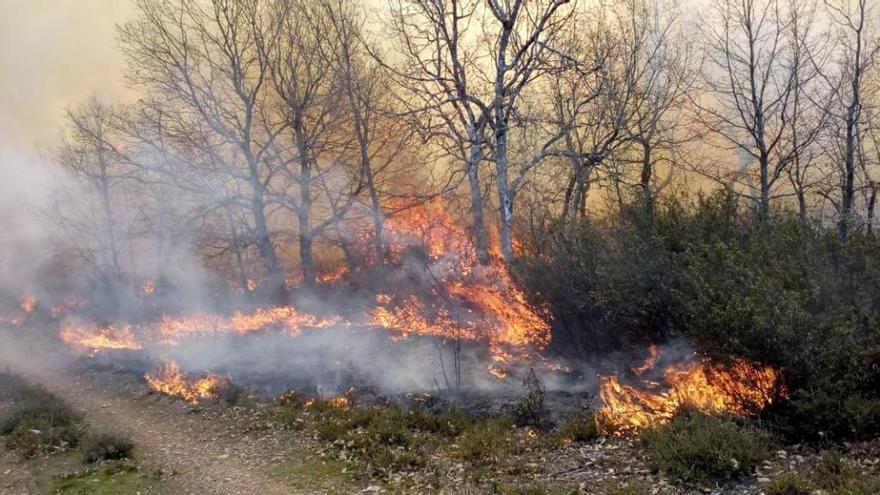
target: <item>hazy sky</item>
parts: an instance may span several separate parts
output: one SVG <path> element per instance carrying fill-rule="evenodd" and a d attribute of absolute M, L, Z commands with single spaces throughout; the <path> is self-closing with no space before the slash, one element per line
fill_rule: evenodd
<path fill-rule="evenodd" d="M 65 107 L 96 93 L 107 99 L 124 99 L 126 92 L 122 77 L 123 63 L 116 44 L 115 25 L 125 21 L 132 12 L 131 3 L 126 0 L 0 0 L 0 147 L 11 148 L 27 154 L 36 142 L 50 142 L 56 135 Z"/>

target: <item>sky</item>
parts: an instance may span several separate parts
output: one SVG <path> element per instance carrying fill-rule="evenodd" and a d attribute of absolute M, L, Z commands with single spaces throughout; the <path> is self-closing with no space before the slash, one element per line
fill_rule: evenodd
<path fill-rule="evenodd" d="M 107 99 L 125 99 L 129 94 L 123 79 L 123 62 L 116 43 L 115 25 L 128 19 L 132 12 L 131 2 L 124 0 L 0 0 L 0 147 L 26 155 L 31 152 L 35 144 L 51 142 L 57 134 L 66 107 L 79 102 L 96 93 Z"/>

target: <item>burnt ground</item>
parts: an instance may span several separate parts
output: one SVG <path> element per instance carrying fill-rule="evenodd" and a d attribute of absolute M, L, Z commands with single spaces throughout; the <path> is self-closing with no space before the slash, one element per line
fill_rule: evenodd
<path fill-rule="evenodd" d="M 3 357 L 8 362 L 1 363 L 64 398 L 84 414 L 91 428 L 123 432 L 135 442 L 137 469 L 150 483 L 139 485 L 138 494 L 330 494 L 353 493 L 504 493 L 515 487 L 544 486 L 552 493 L 605 494 L 623 485 L 638 484 L 649 488 L 648 493 L 662 495 L 697 493 L 730 494 L 759 494 L 768 481 L 783 472 L 805 473 L 814 468 L 823 453 L 800 445 L 780 449 L 751 476 L 725 486 L 684 486 L 648 468 L 635 441 L 620 439 L 600 439 L 592 442 L 550 446 L 541 433 L 532 438 L 524 427 L 514 432 L 519 448 L 475 467 L 456 458 L 432 458 L 424 468 L 384 477 L 368 476 L 335 457 L 332 449 L 308 428 L 296 432 L 277 423 L 270 402 L 254 401 L 238 407 L 212 403 L 194 407 L 181 400 L 151 393 L 140 378 L 131 374 L 104 370 L 59 368 L 50 356 L 33 356 L 29 359 Z M 51 480 L 83 469 L 79 459 L 63 452 L 26 461 L 0 443 L 0 494 L 43 494 Z M 880 443 L 847 445 L 845 455 L 867 475 L 880 474 Z"/>

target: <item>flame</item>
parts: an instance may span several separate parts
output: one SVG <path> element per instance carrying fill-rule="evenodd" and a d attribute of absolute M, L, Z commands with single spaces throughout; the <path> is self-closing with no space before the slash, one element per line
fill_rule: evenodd
<path fill-rule="evenodd" d="M 241 335 L 276 328 L 293 335 L 298 335 L 304 327 L 315 328 L 327 328 L 339 322 L 339 318 L 323 319 L 313 315 L 301 312 L 289 306 L 267 309 L 258 308 L 248 313 L 236 312 L 231 316 L 204 314 L 203 313 L 177 316 L 164 315 L 154 322 L 136 325 L 120 323 L 105 326 L 80 324 L 74 321 L 64 321 L 59 336 L 62 341 L 94 351 L 102 349 L 140 349 L 148 345 L 173 346 L 190 337 L 218 334 L 236 334 Z"/>
<path fill-rule="evenodd" d="M 663 370 L 659 381 L 641 379 L 638 385 L 622 384 L 617 374 L 601 377 L 600 382 L 599 400 L 601 405 L 596 417 L 597 424 L 603 433 L 616 436 L 632 434 L 669 421 L 685 406 L 712 414 L 722 414 L 744 417 L 756 414 L 769 405 L 777 398 L 784 395 L 777 372 L 772 368 L 739 359 L 728 365 L 717 364 L 705 358 L 696 357 L 686 361 L 669 365 Z M 660 353 L 656 348 L 652 348 L 650 355 L 643 365 L 633 368 L 633 372 L 640 377 L 655 368 Z"/>
<path fill-rule="evenodd" d="M 146 296 L 154 294 L 156 287 L 155 283 L 151 281 L 147 281 L 149 282 L 144 282 L 141 286 L 141 294 Z"/>
<path fill-rule="evenodd" d="M 476 248 L 466 230 L 455 223 L 444 207 L 441 198 L 403 211 L 386 222 L 386 233 L 391 259 L 398 258 L 407 246 L 417 245 L 423 248 L 429 262 L 427 269 L 436 283 L 432 294 L 412 295 L 395 299 L 385 294 L 377 296 L 377 304 L 370 317 L 369 324 L 399 332 L 403 338 L 412 334 L 440 336 L 444 338 L 487 341 L 491 357 L 490 373 L 499 378 L 507 375 L 506 365 L 512 361 L 512 353 L 521 359 L 528 359 L 529 349 L 543 350 L 550 341 L 550 327 L 541 311 L 532 306 L 510 276 L 496 249 L 490 263 L 485 265 L 478 262 Z"/>
<path fill-rule="evenodd" d="M 344 265 L 341 265 L 330 271 L 318 274 L 317 278 L 318 282 L 322 283 L 331 284 L 336 282 L 340 280 L 348 274 L 348 267 Z"/>
<path fill-rule="evenodd" d="M 25 294 L 21 299 L 20 306 L 21 310 L 28 314 L 33 313 L 36 307 L 37 301 L 33 295 L 29 294 Z"/>
<path fill-rule="evenodd" d="M 144 377 L 150 389 L 163 394 L 179 397 L 195 405 L 201 400 L 217 397 L 216 391 L 223 381 L 218 376 L 211 373 L 204 377 L 193 381 L 189 380 L 176 363 L 172 362 L 166 362 L 153 373 L 146 373 Z"/>
<path fill-rule="evenodd" d="M 115 324 L 103 327 L 93 326 L 81 326 L 75 325 L 70 322 L 64 322 L 59 333 L 59 337 L 63 342 L 88 349 L 93 352 L 102 349 L 127 349 L 134 350 L 142 347 L 133 334 L 132 326 L 127 324 Z"/>

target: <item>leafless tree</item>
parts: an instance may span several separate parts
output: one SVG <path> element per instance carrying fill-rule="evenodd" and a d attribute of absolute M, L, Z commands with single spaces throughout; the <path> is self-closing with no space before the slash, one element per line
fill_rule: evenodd
<path fill-rule="evenodd" d="M 174 108 L 191 119 L 205 124 L 217 137 L 205 151 L 222 163 L 230 179 L 244 181 L 249 187 L 250 212 L 253 218 L 256 244 L 265 264 L 269 289 L 278 303 L 287 300 L 284 271 L 271 237 L 267 216 L 267 189 L 271 177 L 264 157 L 285 125 L 268 119 L 264 112 L 270 70 L 262 44 L 268 39 L 266 26 L 256 0 L 213 0 L 207 4 L 193 0 L 167 0 L 155 1 L 137 0 L 138 17 L 120 28 L 120 37 L 129 68 L 128 76 L 131 81 L 174 101 Z"/>

